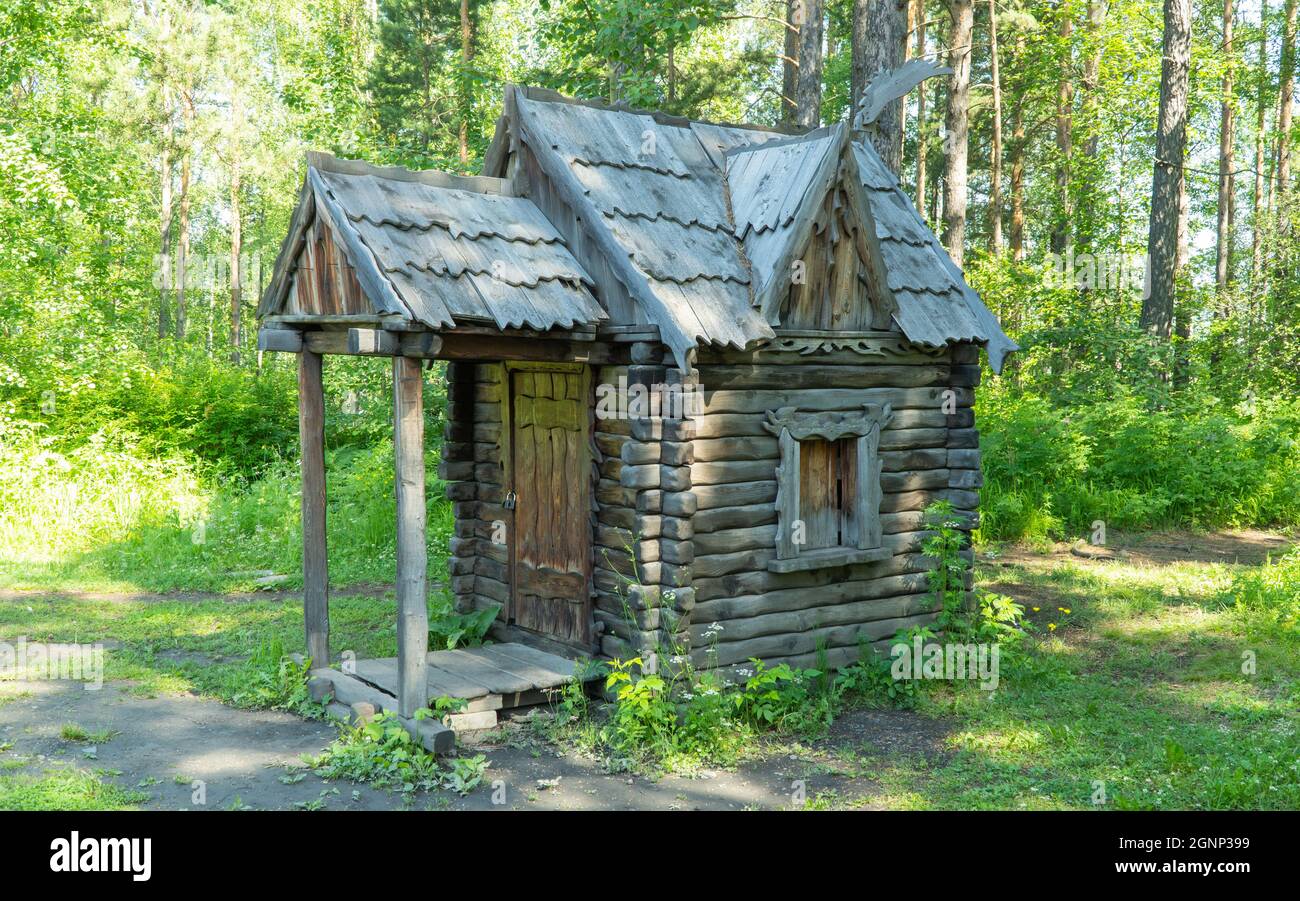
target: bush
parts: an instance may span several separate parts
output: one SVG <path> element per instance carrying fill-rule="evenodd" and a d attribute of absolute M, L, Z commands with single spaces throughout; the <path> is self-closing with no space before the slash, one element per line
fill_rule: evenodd
<path fill-rule="evenodd" d="M 1269 636 L 1284 636 L 1293 641 L 1300 641 L 1300 548 L 1294 548 L 1282 558 L 1258 568 L 1249 569 L 1235 573 L 1229 590 L 1232 598 L 1234 612 L 1252 634 L 1263 634 Z"/>
<path fill-rule="evenodd" d="M 1163 527 L 1284 526 L 1300 525 L 1300 445 L 1293 439 L 1300 429 L 1300 403 L 1288 399 L 1241 409 L 1228 408 L 1210 398 L 1198 402 L 1186 399 L 1165 409 L 1151 410 L 1138 397 L 1120 392 L 1110 399 L 1069 407 L 1059 406 L 1040 396 L 1016 392 L 1000 382 L 982 389 L 978 407 L 986 482 L 982 497 L 981 539 L 1066 539 L 1086 533 L 1097 519 L 1112 528 L 1132 530 Z"/>

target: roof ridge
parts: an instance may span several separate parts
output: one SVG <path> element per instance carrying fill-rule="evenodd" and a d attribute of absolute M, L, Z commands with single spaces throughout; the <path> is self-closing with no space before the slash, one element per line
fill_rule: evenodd
<path fill-rule="evenodd" d="M 358 176 L 368 175 L 389 180 L 424 184 L 428 186 L 452 190 L 463 190 L 471 193 L 515 196 L 509 180 L 490 176 L 463 176 L 435 169 L 415 170 L 399 166 L 380 166 L 357 159 L 340 158 L 321 151 L 308 151 L 306 164 L 317 171 L 343 175 Z"/>

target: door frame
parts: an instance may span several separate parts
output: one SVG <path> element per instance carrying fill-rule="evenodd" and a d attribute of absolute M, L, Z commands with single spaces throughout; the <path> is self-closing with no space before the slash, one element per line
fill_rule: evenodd
<path fill-rule="evenodd" d="M 589 514 L 596 490 L 595 462 L 593 438 L 594 392 L 593 367 L 583 362 L 564 362 L 504 361 L 501 365 L 501 383 L 503 387 L 501 406 L 501 463 L 507 483 L 504 490 L 511 491 L 516 481 L 513 427 L 514 423 L 515 374 L 519 372 L 562 372 L 580 375 L 580 402 L 586 415 L 579 418 L 583 424 L 580 443 L 589 473 L 588 499 Z M 595 545 L 595 537 L 590 514 L 587 519 L 585 531 L 587 542 L 584 564 L 587 595 L 585 599 L 587 623 L 590 641 L 584 644 L 518 626 L 515 620 L 517 597 L 517 554 L 518 540 L 512 511 L 509 525 L 510 537 L 508 544 L 509 591 L 505 614 L 507 627 L 524 631 L 563 645 L 589 651 L 596 649 L 599 641 L 594 618 L 595 603 L 592 594 Z"/>

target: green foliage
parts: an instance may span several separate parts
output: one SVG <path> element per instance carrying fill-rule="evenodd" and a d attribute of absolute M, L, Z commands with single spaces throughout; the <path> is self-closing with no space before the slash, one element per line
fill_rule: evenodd
<path fill-rule="evenodd" d="M 608 724 L 600 732 L 605 743 L 617 753 L 637 761 L 662 757 L 673 750 L 677 719 L 676 707 L 670 694 L 668 682 L 657 673 L 645 673 L 642 659 L 638 657 L 626 661 L 612 660 L 605 681 L 606 690 L 615 694 Z"/>
<path fill-rule="evenodd" d="M 1229 589 L 1234 611 L 1252 637 L 1262 635 L 1300 643 L 1300 548 L 1294 548 L 1279 560 L 1266 562 L 1261 568 L 1243 570 L 1235 574 Z"/>
<path fill-rule="evenodd" d="M 309 760 L 309 766 L 324 779 L 344 779 L 404 793 L 445 788 L 466 796 L 481 784 L 489 766 L 485 755 L 451 758 L 447 767 L 440 766 L 438 760 L 421 746 L 394 715 L 384 711 L 371 719 L 354 727 L 340 724 L 340 735 L 319 757 Z M 417 712 L 416 719 L 441 716 L 461 709 L 465 702 L 441 697 L 433 710 L 425 708 Z"/>
<path fill-rule="evenodd" d="M 285 654 L 282 644 L 273 639 L 262 643 L 232 678 L 239 687 L 230 699 L 236 707 L 285 710 L 310 718 L 324 717 L 324 706 L 311 700 L 306 686 L 312 664 L 309 660 L 299 664 Z"/>
<path fill-rule="evenodd" d="M 1087 534 L 1096 520 L 1118 530 L 1178 526 L 1293 526 L 1300 522 L 1300 447 L 1293 438 L 1300 428 L 1300 403 L 1290 397 L 1256 398 L 1235 406 L 1180 396 L 1164 409 L 1150 409 L 1140 398 L 1116 388 L 1114 397 L 1065 410 L 1044 398 L 995 384 L 982 389 L 978 412 L 986 479 L 979 536 L 983 539 L 1045 538 L 1064 539 Z"/>
<path fill-rule="evenodd" d="M 592 718 L 595 712 L 582 686 L 593 670 L 585 668 L 560 692 L 556 721 L 563 734 L 609 753 L 609 762 L 616 770 L 649 766 L 688 767 L 703 761 L 729 763 L 739 754 L 747 737 L 771 732 L 815 736 L 823 733 L 833 720 L 839 698 L 834 682 L 817 670 L 800 670 L 784 664 L 769 668 L 758 659 L 750 660 L 750 669 L 737 670 L 742 681 L 728 681 L 717 671 L 698 671 L 676 662 L 668 673 L 647 672 L 645 663 L 640 657 L 597 664 L 612 702 L 605 706 L 603 723 L 595 725 Z"/>
<path fill-rule="evenodd" d="M 90 436 L 84 444 L 62 449 L 53 439 L 29 437 L 0 445 L 0 580 L 61 584 L 125 583 L 149 590 L 211 590 L 252 587 L 259 573 L 283 574 L 291 587 L 301 578 L 301 550 L 298 465 L 285 459 L 264 467 L 260 477 L 247 481 L 226 478 L 183 457 L 153 458 L 132 438 L 104 433 Z M 390 583 L 395 567 L 395 510 L 391 443 L 386 439 L 368 448 L 346 447 L 327 453 L 328 503 L 327 522 L 331 577 L 335 584 Z M 450 505 L 431 471 L 427 496 L 431 579 L 445 582 L 448 543 L 453 527 Z M 483 622 L 476 615 L 466 620 L 448 620 L 444 638 L 462 629 L 461 641 L 481 639 Z M 452 614 L 445 598 L 434 601 Z"/>
<path fill-rule="evenodd" d="M 440 591 L 431 600 L 429 645 L 431 650 L 478 646 L 496 618 L 501 608 L 495 605 L 466 613 L 455 612 L 453 599 L 447 591 Z"/>
<path fill-rule="evenodd" d="M 814 734 L 824 732 L 834 719 L 833 695 L 823 687 L 828 684 L 819 670 L 793 668 L 784 663 L 769 667 L 756 657 L 749 660 L 753 670 L 747 673 L 743 685 L 731 697 L 740 721 L 755 728 Z"/>
<path fill-rule="evenodd" d="M 316 774 L 328 780 L 343 779 L 402 792 L 431 791 L 443 786 L 445 776 L 435 757 L 418 744 L 402 724 L 391 714 L 384 712 L 355 727 L 340 724 L 340 735 L 320 756 L 308 761 Z"/>
<path fill-rule="evenodd" d="M 890 706 L 907 709 L 915 706 L 921 689 L 918 679 L 895 679 L 891 669 L 890 659 L 874 651 L 868 643 L 861 643 L 858 660 L 841 669 L 836 678 L 835 689 L 839 696 L 878 706 Z"/>

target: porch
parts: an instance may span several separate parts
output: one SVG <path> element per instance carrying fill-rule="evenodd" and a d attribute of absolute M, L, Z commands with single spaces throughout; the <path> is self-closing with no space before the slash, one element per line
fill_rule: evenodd
<path fill-rule="evenodd" d="M 453 749 L 454 733 L 494 728 L 504 711 L 548 702 L 549 695 L 574 678 L 575 661 L 520 643 L 511 642 L 472 648 L 427 652 L 427 698 L 448 697 L 467 701 L 463 710 L 448 717 L 447 725 L 418 720 L 419 737 L 430 749 L 441 753 Z M 369 704 L 375 712 L 388 711 L 401 717 L 399 701 L 401 674 L 399 657 L 346 661 L 341 669 L 323 667 L 312 670 L 309 686 L 314 700 L 330 700 L 329 711 L 338 718 L 351 719 L 358 704 Z"/>

